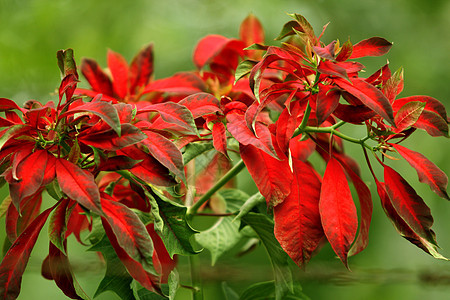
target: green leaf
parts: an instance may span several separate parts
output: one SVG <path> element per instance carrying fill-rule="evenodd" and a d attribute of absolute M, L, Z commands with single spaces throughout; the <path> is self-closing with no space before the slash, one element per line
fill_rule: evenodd
<path fill-rule="evenodd" d="M 249 60 L 243 60 L 238 66 L 235 72 L 235 79 L 234 83 L 235 83 L 242 78 L 250 73 L 252 69 L 257 63 L 257 61 Z"/>
<path fill-rule="evenodd" d="M 7 195 L 0 205 L 0 218 L 2 218 L 6 213 L 12 201 L 11 197 L 8 195 Z"/>
<path fill-rule="evenodd" d="M 70 49 L 63 50 L 59 50 L 57 53 L 57 57 L 58 65 L 60 69 L 61 73 L 61 76 L 64 77 L 71 74 L 77 74 L 77 70 L 76 65 L 74 58 L 73 49 L 68 48 Z"/>
<path fill-rule="evenodd" d="M 175 298 L 176 293 L 179 287 L 179 274 L 177 270 L 175 269 L 173 269 L 169 275 L 168 279 L 169 293 L 169 300 L 174 300 Z"/>
<path fill-rule="evenodd" d="M 219 257 L 234 247 L 244 236 L 239 230 L 240 226 L 240 222 L 233 221 L 233 216 L 220 218 L 212 227 L 196 235 L 196 241 L 203 247 L 209 250 L 211 254 L 211 264 L 213 267 Z M 219 192 L 218 195 L 224 199 L 227 204 L 227 212 L 232 213 L 238 210 L 248 197 L 246 193 L 236 189 L 227 189 Z"/>
<path fill-rule="evenodd" d="M 190 240 L 197 232 L 190 227 L 186 220 L 186 215 L 187 207 L 172 201 L 155 191 L 153 191 L 153 195 L 146 191 L 145 193 L 150 202 L 151 207 L 151 211 L 154 217 L 154 223 L 155 229 L 162 239 L 171 258 L 176 254 L 187 255 L 193 255 L 199 253 L 200 251 L 194 250 Z"/>
<path fill-rule="evenodd" d="M 284 299 L 283 297 L 290 292 L 293 292 L 292 274 L 289 268 L 289 257 L 280 246 L 274 235 L 274 223 L 267 216 L 260 214 L 250 212 L 241 218 L 241 221 L 250 226 L 256 233 L 266 249 L 272 264 L 275 282 L 275 295 L 277 300 Z"/>
<path fill-rule="evenodd" d="M 88 249 L 88 251 L 94 251 L 101 252 L 106 262 L 106 270 L 105 275 L 98 287 L 95 293 L 94 298 L 106 291 L 111 291 L 115 293 L 123 300 L 134 300 L 133 292 L 130 287 L 130 285 L 133 280 L 120 260 L 117 256 L 114 249 L 110 243 L 106 235 L 103 235 L 102 239 L 96 244 Z"/>
<path fill-rule="evenodd" d="M 64 245 L 66 231 L 67 229 L 67 223 L 70 215 L 70 211 L 72 210 L 74 206 L 71 208 L 68 207 L 68 199 L 63 199 L 53 211 L 51 215 L 49 220 L 48 233 L 49 239 L 63 254 L 67 256 Z"/>
<path fill-rule="evenodd" d="M 257 192 L 249 198 L 247 200 L 240 208 L 238 215 L 235 217 L 235 221 L 240 219 L 248 213 L 255 207 L 262 203 L 266 204 L 266 201 L 264 197 L 258 192 Z"/>
<path fill-rule="evenodd" d="M 52 182 L 45 186 L 47 193 L 54 199 L 58 201 L 63 197 L 62 191 L 61 190 L 57 181 L 57 179 L 54 179 Z"/>
<path fill-rule="evenodd" d="M 191 143 L 187 145 L 186 144 L 185 149 L 183 155 L 183 159 L 184 165 L 185 165 L 193 159 L 202 154 L 214 148 L 213 144 L 211 143 Z"/>
<path fill-rule="evenodd" d="M 133 291 L 134 297 L 133 299 L 140 300 L 167 300 L 168 298 L 159 294 L 156 293 L 148 290 L 141 286 L 137 281 L 133 281 L 131 285 Z"/>
<path fill-rule="evenodd" d="M 0 138 L 0 150 L 8 140 L 12 137 L 18 133 L 20 133 L 24 128 L 29 127 L 28 125 L 18 124 L 19 125 L 14 125 L 9 127 L 6 131 Z"/>

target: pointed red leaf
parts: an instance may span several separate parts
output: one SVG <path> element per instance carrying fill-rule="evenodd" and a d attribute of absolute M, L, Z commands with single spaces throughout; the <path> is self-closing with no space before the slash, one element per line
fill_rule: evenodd
<path fill-rule="evenodd" d="M 286 154 L 289 147 L 289 144 L 294 133 L 296 128 L 300 125 L 301 119 L 300 117 L 299 119 L 300 107 L 298 100 L 291 106 L 290 111 L 286 108 L 282 111 L 276 123 L 276 136 L 277 144 L 281 151 Z"/>
<path fill-rule="evenodd" d="M 370 56 L 381 56 L 385 54 L 389 51 L 392 46 L 392 43 L 380 37 L 374 37 L 361 41 L 353 46 L 353 50 L 350 59 L 353 59 L 361 57 Z"/>
<path fill-rule="evenodd" d="M 130 172 L 139 178 L 147 182 L 160 186 L 173 186 L 177 183 L 174 179 L 170 174 L 169 170 L 150 155 L 146 155 L 146 158 L 141 162 L 136 165 L 130 169 Z"/>
<path fill-rule="evenodd" d="M 355 238 L 358 225 L 358 220 L 357 213 L 343 167 L 334 157 L 328 161 L 322 183 L 319 206 L 322 224 L 325 234 L 333 249 L 348 269 L 348 253 L 351 245 Z"/>
<path fill-rule="evenodd" d="M 221 153 L 226 156 L 228 156 L 227 151 L 227 141 L 226 130 L 225 125 L 221 122 L 215 122 L 213 125 L 212 133 L 213 139 L 213 144 L 215 149 Z"/>
<path fill-rule="evenodd" d="M 47 261 L 49 270 L 51 275 L 51 279 L 55 281 L 56 285 L 62 290 L 65 295 L 71 299 L 79 299 L 81 300 L 86 298 L 79 296 L 75 287 L 74 282 L 78 285 L 73 275 L 72 269 L 69 261 L 67 256 L 58 248 L 52 243 L 49 243 L 49 255 Z M 65 248 L 66 240 L 63 247 Z"/>
<path fill-rule="evenodd" d="M 323 60 L 322 60 L 319 65 L 317 69 L 317 71 L 323 74 L 339 77 L 348 80 L 348 75 L 346 70 L 337 63 L 331 61 Z"/>
<path fill-rule="evenodd" d="M 328 60 L 332 60 L 332 62 L 335 58 L 335 49 L 336 41 L 331 42 L 331 43 L 324 47 L 317 46 L 313 46 L 313 49 L 316 54 L 321 58 Z"/>
<path fill-rule="evenodd" d="M 158 291 L 157 283 L 159 279 L 144 269 L 143 265 L 130 257 L 125 250 L 121 247 L 115 234 L 108 222 L 102 217 L 102 223 L 106 234 L 118 257 L 121 261 L 131 276 L 137 281 L 145 288 L 151 291 Z"/>
<path fill-rule="evenodd" d="M 155 91 L 170 93 L 184 94 L 187 95 L 205 91 L 207 90 L 206 86 L 202 79 L 196 74 L 187 72 L 180 72 L 182 73 L 177 73 L 170 77 L 162 79 L 157 80 L 152 82 L 144 89 L 143 94 Z"/>
<path fill-rule="evenodd" d="M 163 165 L 167 168 L 178 177 L 184 181 L 186 180 L 184 172 L 184 167 L 182 155 L 180 151 L 173 142 L 159 134 L 152 131 L 146 131 L 148 138 L 141 142 L 148 148 L 150 154 Z"/>
<path fill-rule="evenodd" d="M 211 59 L 221 51 L 225 45 L 229 42 L 228 38 L 218 35 L 208 35 L 200 40 L 195 48 L 193 56 L 193 60 L 198 69 L 202 69 L 205 65 L 209 63 Z"/>
<path fill-rule="evenodd" d="M 97 101 L 93 102 L 89 102 L 77 107 L 70 109 L 65 113 L 59 116 L 59 119 L 69 115 L 82 112 L 86 112 L 91 113 L 99 117 L 104 121 L 120 136 L 121 132 L 121 128 L 120 119 L 117 111 L 115 107 L 111 103 L 103 101 Z"/>
<path fill-rule="evenodd" d="M 66 253 L 64 246 L 64 242 L 66 238 L 65 234 L 67 229 L 67 223 L 69 215 L 68 212 L 68 207 L 70 200 L 66 198 L 61 200 L 56 208 L 52 214 L 50 218 L 48 233 L 49 239 L 51 243 L 64 253 Z"/>
<path fill-rule="evenodd" d="M 339 103 L 333 114 L 338 118 L 346 122 L 355 124 L 359 124 L 375 116 L 377 114 L 373 110 L 364 105 L 347 105 Z"/>
<path fill-rule="evenodd" d="M 94 91 L 109 96 L 114 97 L 113 86 L 111 80 L 109 77 L 102 69 L 94 59 L 84 58 L 81 63 L 81 69 L 82 73 L 89 83 Z"/>
<path fill-rule="evenodd" d="M 21 111 L 24 112 L 25 110 L 20 107 L 15 101 L 5 98 L 0 98 L 0 111 L 6 111 L 16 109 Z"/>
<path fill-rule="evenodd" d="M 443 198 L 450 200 L 449 196 L 447 193 L 448 178 L 446 174 L 437 166 L 423 155 L 420 153 L 409 149 L 403 146 L 396 144 L 391 144 L 396 150 L 417 172 L 419 179 L 419 181 L 428 184 L 433 191 L 438 195 Z"/>
<path fill-rule="evenodd" d="M 115 92 L 121 99 L 125 99 L 127 95 L 129 90 L 128 73 L 129 72 L 128 68 L 128 64 L 124 58 L 120 54 L 108 49 L 107 58 L 108 67 L 111 73 L 113 81 L 113 87 Z"/>
<path fill-rule="evenodd" d="M 152 104 L 145 106 L 138 110 L 138 114 L 155 111 L 159 113 L 162 119 L 166 122 L 175 124 L 197 135 L 197 130 L 195 125 L 194 118 L 192 114 L 186 106 L 177 103 L 169 102 L 164 103 Z"/>
<path fill-rule="evenodd" d="M 316 105 L 316 114 L 318 125 L 322 124 L 335 110 L 339 104 L 340 94 L 339 90 L 338 90 L 331 85 L 324 85 L 319 83 L 319 93 L 317 94 Z"/>
<path fill-rule="evenodd" d="M 229 113 L 226 117 L 228 122 L 227 127 L 228 130 L 238 142 L 244 145 L 251 145 L 257 148 L 262 150 L 266 153 L 274 157 L 278 157 L 273 145 L 271 135 L 267 127 L 259 122 L 255 122 L 255 127 L 258 138 L 255 135 L 247 126 L 244 119 L 244 116 L 236 113 Z"/>
<path fill-rule="evenodd" d="M 201 116 L 209 114 L 213 114 L 221 111 L 220 106 L 219 100 L 215 97 L 208 93 L 197 93 L 186 97 L 178 103 L 183 105 L 187 107 L 191 112 L 194 118 L 195 119 Z"/>
<path fill-rule="evenodd" d="M 76 88 L 78 81 L 78 76 L 73 74 L 68 74 L 70 75 L 65 76 L 61 82 L 59 89 L 59 97 L 60 101 L 62 99 L 64 94 L 66 94 L 66 100 L 68 101 L 71 99 L 74 92 Z"/>
<path fill-rule="evenodd" d="M 392 106 L 389 101 L 379 89 L 368 83 L 362 79 L 356 78 L 352 78 L 352 82 L 350 84 L 348 81 L 337 78 L 334 81 L 338 86 L 345 90 L 349 93 L 357 98 L 365 105 L 370 108 L 395 127 L 395 125 Z"/>
<path fill-rule="evenodd" d="M 407 182 L 394 170 L 388 166 L 384 165 L 384 171 L 385 187 L 393 206 L 397 212 L 416 234 L 431 243 L 436 244 L 435 238 L 430 229 L 433 223 L 433 219 L 429 207 L 425 204 L 423 200 Z"/>
<path fill-rule="evenodd" d="M 308 140 L 301 141 L 297 138 L 294 138 L 289 141 L 289 149 L 291 153 L 292 158 L 306 162 L 309 157 L 313 154 L 316 149 L 316 144 L 310 139 L 306 139 Z"/>
<path fill-rule="evenodd" d="M 147 136 L 139 130 L 136 126 L 129 124 L 121 124 L 121 134 L 119 137 L 116 132 L 112 130 L 105 131 L 96 133 L 83 132 L 78 136 L 78 140 L 83 143 L 103 150 L 110 151 L 114 151 L 137 143 L 147 138 Z"/>
<path fill-rule="evenodd" d="M 260 192 L 266 199 L 267 204 L 269 207 L 273 207 L 281 203 L 289 195 L 293 178 L 292 172 L 289 165 L 288 159 L 279 160 L 252 145 L 253 144 L 246 145 L 240 144 L 240 151 L 241 157 Z"/>
<path fill-rule="evenodd" d="M 17 180 L 14 180 L 14 183 L 10 184 L 10 195 L 14 204 L 15 204 L 17 208 L 24 198 L 30 196 L 36 192 L 41 186 L 44 178 L 47 162 L 49 154 L 46 150 L 36 150 L 36 151 L 21 161 L 17 167 L 16 174 Z"/>
<path fill-rule="evenodd" d="M 156 267 L 157 262 L 160 266 L 161 272 L 161 283 L 167 283 L 169 275 L 176 266 L 177 262 L 177 257 L 175 256 L 172 260 L 160 236 L 156 232 L 154 228 L 154 224 L 150 222 L 150 224 L 146 226 L 147 230 L 152 238 L 155 250 L 153 257 L 154 262 Z"/>
<path fill-rule="evenodd" d="M 243 21 L 240 26 L 239 34 L 240 38 L 245 44 L 247 46 L 258 43 L 264 43 L 265 38 L 264 35 L 264 31 L 260 22 L 253 14 L 249 14 Z"/>
<path fill-rule="evenodd" d="M 76 165 L 64 159 L 60 158 L 56 160 L 56 173 L 58 182 L 61 189 L 69 198 L 76 201 L 88 209 L 100 215 L 102 215 L 99 190 L 92 174 L 87 171 L 82 169 Z"/>
<path fill-rule="evenodd" d="M 116 201 L 108 195 L 103 193 L 101 202 L 104 213 L 104 217 L 110 226 L 121 248 L 134 260 L 142 264 L 144 268 L 149 268 L 146 270 L 155 272 L 152 259 L 153 253 L 153 243 L 144 225 L 136 214 L 126 206 Z"/>
<path fill-rule="evenodd" d="M 22 276 L 28 262 L 32 250 L 35 244 L 39 234 L 47 219 L 54 207 L 51 207 L 43 212 L 37 217 L 34 220 L 18 238 L 9 249 L 2 261 L 0 265 L 0 299 L 11 300 L 18 298 L 20 291 Z"/>
<path fill-rule="evenodd" d="M 339 52 L 336 57 L 336 61 L 345 61 L 350 58 L 351 55 L 353 51 L 353 46 L 350 40 L 347 40 L 342 46 Z"/>
<path fill-rule="evenodd" d="M 321 186 L 321 179 L 313 169 L 307 164 L 297 159 L 293 159 L 294 180 L 292 182 L 290 195 L 282 202 L 274 208 L 274 223 L 275 221 L 274 233 L 281 246 L 299 267 L 304 267 L 308 262 L 324 236 L 319 211 L 319 202 Z"/>
<path fill-rule="evenodd" d="M 448 260 L 437 252 L 437 246 L 429 242 L 423 238 L 417 235 L 405 221 L 400 216 L 392 204 L 391 200 L 386 190 L 385 184 L 383 182 L 379 182 L 375 177 L 375 179 L 377 186 L 377 190 L 380 197 L 382 206 L 386 214 L 400 235 L 427 253 L 431 255 L 436 258 Z M 430 230 L 433 235 L 434 235 L 434 231 Z"/>
<path fill-rule="evenodd" d="M 337 156 L 338 159 L 348 175 L 352 181 L 357 193 L 359 199 L 360 207 L 360 226 L 358 235 L 355 240 L 349 252 L 349 256 L 352 256 L 358 254 L 366 248 L 368 244 L 369 230 L 372 216 L 373 208 L 372 197 L 369 189 L 362 179 L 361 179 L 360 175 L 353 171 L 353 169 L 345 160 L 343 156 Z"/>
<path fill-rule="evenodd" d="M 408 102 L 398 110 L 395 116 L 394 120 L 396 124 L 397 128 L 396 127 L 396 132 L 400 132 L 415 124 L 420 117 L 426 105 L 427 104 L 417 101 L 412 102 Z"/>
<path fill-rule="evenodd" d="M 149 44 L 140 51 L 134 58 L 130 66 L 129 70 L 130 90 L 131 94 L 137 93 L 136 88 L 142 88 L 150 82 L 152 74 L 154 69 L 153 62 L 153 44 Z"/>

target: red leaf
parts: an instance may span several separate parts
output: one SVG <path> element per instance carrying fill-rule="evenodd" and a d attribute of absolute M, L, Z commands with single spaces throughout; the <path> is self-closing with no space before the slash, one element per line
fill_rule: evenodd
<path fill-rule="evenodd" d="M 113 86 L 111 80 L 107 74 L 101 68 L 96 61 L 88 58 L 84 58 L 81 63 L 81 69 L 82 73 L 89 83 L 94 91 L 104 94 L 108 96 L 114 97 Z"/>
<path fill-rule="evenodd" d="M 351 55 L 353 51 L 353 46 L 349 39 L 342 45 L 342 46 L 339 52 L 336 57 L 336 61 L 345 61 L 350 58 Z"/>
<path fill-rule="evenodd" d="M 313 154 L 316 148 L 316 144 L 310 139 L 306 139 L 308 140 L 301 141 L 297 138 L 294 138 L 289 141 L 289 148 L 293 159 L 302 160 L 300 161 L 306 162 L 309 157 L 309 156 Z"/>
<path fill-rule="evenodd" d="M 93 175 L 87 171 L 64 159 L 60 158 L 56 160 L 56 173 L 58 182 L 61 189 L 68 197 L 82 205 L 88 209 L 100 215 L 103 215 L 101 207 L 99 191 Z"/>
<path fill-rule="evenodd" d="M 221 112 L 219 100 L 211 94 L 207 93 L 197 93 L 187 97 L 183 99 L 178 103 L 183 105 L 187 107 L 191 112 L 194 118 L 195 119 L 201 116 L 209 114 L 213 114 L 217 112 Z"/>
<path fill-rule="evenodd" d="M 20 107 L 15 101 L 5 98 L 0 98 L 0 111 L 6 111 L 16 109 L 22 111 L 20 112 L 25 112 L 25 110 Z"/>
<path fill-rule="evenodd" d="M 50 218 L 48 234 L 50 242 L 61 250 L 65 254 L 64 242 L 66 237 L 65 235 L 67 227 L 67 220 L 69 216 L 68 213 L 68 207 L 70 200 L 66 198 L 61 200 L 56 208 Z"/>
<path fill-rule="evenodd" d="M 317 71 L 323 74 L 334 76 L 349 80 L 348 77 L 347 71 L 337 63 L 330 61 L 322 60 L 319 65 L 317 69 Z"/>
<path fill-rule="evenodd" d="M 215 122 L 213 125 L 212 133 L 213 139 L 213 144 L 215 149 L 224 155 L 228 157 L 227 150 L 227 141 L 226 130 L 225 125 L 221 122 Z"/>
<path fill-rule="evenodd" d="M 346 122 L 355 124 L 359 124 L 375 116 L 377 114 L 372 110 L 364 105 L 347 105 L 339 103 L 333 114 L 338 118 Z"/>
<path fill-rule="evenodd" d="M 87 132 L 83 132 L 78 136 L 78 140 L 83 143 L 103 150 L 109 151 L 113 151 L 121 149 L 128 146 L 133 145 L 147 138 L 147 136 L 143 133 L 136 127 L 130 124 L 121 124 L 121 134 L 119 137 L 116 132 L 112 130 L 91 133 Z"/>
<path fill-rule="evenodd" d="M 409 241 L 427 253 L 437 258 L 447 259 L 441 255 L 437 251 L 437 246 L 433 244 L 418 236 L 404 220 L 399 215 L 396 210 L 393 206 L 388 194 L 384 183 L 380 182 L 375 178 L 377 186 L 377 190 L 380 197 L 382 206 L 386 214 L 391 221 L 398 232 L 402 236 Z M 434 235 L 434 231 L 430 230 L 433 235 Z"/>
<path fill-rule="evenodd" d="M 115 107 L 110 103 L 103 101 L 97 101 L 93 102 L 89 102 L 79 106 L 70 109 L 65 113 L 59 116 L 60 119 L 68 115 L 83 112 L 88 112 L 98 116 L 110 126 L 120 136 L 121 132 L 121 128 L 120 119 L 117 111 Z"/>
<path fill-rule="evenodd" d="M 112 229 L 108 222 L 102 217 L 102 223 L 106 234 L 118 257 L 121 261 L 131 276 L 137 281 L 145 288 L 151 291 L 156 291 L 160 289 L 157 286 L 158 279 L 156 277 L 145 270 L 141 263 L 138 262 L 131 258 L 124 249 L 120 246 L 115 234 Z"/>
<path fill-rule="evenodd" d="M 133 94 L 137 92 L 135 88 L 142 88 L 150 82 L 152 74 L 154 69 L 153 62 L 153 44 L 149 44 L 140 51 L 134 58 L 131 64 L 129 69 L 130 91 Z"/>
<path fill-rule="evenodd" d="M 316 114 L 318 125 L 322 124 L 335 110 L 339 104 L 340 94 L 339 90 L 338 90 L 331 85 L 324 85 L 319 83 L 319 92 L 317 96 L 316 103 Z"/>
<path fill-rule="evenodd" d="M 32 250 L 35 244 L 39 234 L 47 219 L 54 207 L 51 207 L 43 212 L 37 217 L 34 220 L 18 238 L 9 249 L 2 261 L 0 268 L 0 299 L 11 300 L 18 298 L 20 291 L 22 276 L 28 262 Z"/>
<path fill-rule="evenodd" d="M 141 162 L 136 165 L 130 169 L 130 172 L 139 178 L 147 182 L 160 186 L 174 186 L 177 182 L 170 175 L 168 169 L 151 156 L 146 154 L 146 158 Z"/>
<path fill-rule="evenodd" d="M 119 202 L 114 201 L 114 199 L 108 195 L 103 193 L 101 201 L 105 219 L 111 227 L 119 245 L 131 258 L 144 266 L 144 268 L 148 267 L 152 270 L 154 270 L 152 258 L 153 252 L 153 243 L 144 225 L 136 214 L 127 207 Z"/>
<path fill-rule="evenodd" d="M 315 46 L 313 46 L 313 49 L 316 54 L 320 57 L 324 59 L 330 60 L 334 60 L 335 58 L 335 49 L 336 41 L 333 41 L 325 47 Z"/>
<path fill-rule="evenodd" d="M 396 127 L 396 132 L 400 132 L 415 124 L 420 117 L 424 109 L 426 104 L 418 101 L 409 102 L 400 108 L 396 114 L 394 120 L 396 124 L 397 128 Z"/>
<path fill-rule="evenodd" d="M 353 241 L 356 235 L 358 225 L 358 221 L 356 209 L 346 177 L 343 167 L 334 157 L 328 161 L 322 183 L 319 206 L 322 224 L 325 234 L 333 249 L 348 269 L 348 252 Z"/>
<path fill-rule="evenodd" d="M 125 99 L 129 91 L 128 86 L 129 82 L 128 81 L 128 64 L 124 58 L 120 54 L 108 49 L 107 58 L 108 67 L 111 73 L 113 81 L 113 87 L 115 92 L 121 99 Z"/>
<path fill-rule="evenodd" d="M 255 127 L 258 138 L 253 133 L 247 126 L 244 120 L 244 116 L 236 113 L 231 113 L 226 116 L 228 122 L 227 127 L 228 130 L 238 142 L 244 145 L 251 145 L 257 148 L 262 150 L 268 154 L 274 157 L 278 157 L 273 145 L 272 141 L 271 134 L 266 126 L 258 122 L 255 123 Z"/>
<path fill-rule="evenodd" d="M 154 225 L 152 223 L 146 226 L 147 230 L 152 238 L 155 249 L 154 255 L 153 256 L 153 260 L 156 266 L 157 262 L 160 266 L 161 272 L 161 283 L 168 283 L 168 277 L 172 270 L 176 267 L 177 261 L 176 255 L 172 260 L 162 240 L 159 236 L 154 229 Z"/>
<path fill-rule="evenodd" d="M 380 37 L 374 37 L 361 41 L 353 46 L 353 50 L 350 59 L 353 59 L 361 57 L 370 56 L 381 56 L 385 54 L 389 51 L 392 46 L 392 43 Z"/>
<path fill-rule="evenodd" d="M 446 190 L 447 190 L 448 180 L 447 175 L 437 166 L 420 153 L 416 152 L 405 147 L 397 144 L 389 144 L 394 147 L 399 154 L 416 170 L 419 178 L 419 181 L 428 184 L 433 191 L 438 195 L 443 198 L 450 200 Z"/>
<path fill-rule="evenodd" d="M 300 124 L 301 120 L 298 116 L 300 112 L 300 106 L 298 101 L 291 106 L 290 111 L 286 108 L 282 111 L 276 123 L 276 138 L 278 146 L 283 153 L 287 153 L 291 139 L 296 129 Z"/>
<path fill-rule="evenodd" d="M 77 291 L 74 285 L 75 278 L 74 278 L 70 263 L 67 256 L 59 249 L 52 243 L 49 243 L 49 255 L 47 261 L 49 270 L 51 275 L 51 279 L 55 281 L 56 285 L 61 289 L 66 296 L 72 299 L 86 299 L 78 295 Z M 63 247 L 66 248 L 66 240 Z"/>
<path fill-rule="evenodd" d="M 423 200 L 405 180 L 394 170 L 388 166 L 384 165 L 384 171 L 385 187 L 394 208 L 401 217 L 416 234 L 431 243 L 436 244 L 435 237 L 430 229 L 433 223 L 433 219 L 429 207 L 425 204 Z"/>
<path fill-rule="evenodd" d="M 243 21 L 240 26 L 239 34 L 240 38 L 244 43 L 246 47 L 250 46 L 253 44 L 263 44 L 265 39 L 264 31 L 262 26 L 259 20 L 252 14 L 250 14 Z M 260 56 L 258 52 L 252 50 L 248 50 L 248 57 L 257 59 Z"/>
<path fill-rule="evenodd" d="M 240 151 L 241 157 L 260 192 L 266 199 L 267 204 L 269 207 L 273 207 L 281 203 L 289 195 L 293 178 L 292 172 L 287 159 L 279 160 L 252 145 L 253 144 L 246 145 L 240 144 Z"/>
<path fill-rule="evenodd" d="M 30 196 L 36 192 L 41 186 L 43 181 L 47 163 L 47 159 L 50 154 L 45 150 L 36 150 L 36 151 L 21 161 L 17 167 L 16 174 L 17 180 L 10 184 L 10 195 L 14 204 L 15 204 L 17 208 L 24 198 Z"/>
<path fill-rule="evenodd" d="M 299 267 L 304 267 L 308 262 L 324 236 L 319 211 L 319 202 L 321 186 L 321 179 L 313 169 L 307 164 L 297 159 L 293 159 L 294 180 L 292 182 L 290 195 L 282 202 L 274 208 L 274 223 L 275 221 L 274 233 L 281 246 Z"/>
<path fill-rule="evenodd" d="M 183 159 L 182 155 L 179 149 L 168 139 L 159 134 L 152 131 L 146 131 L 148 138 L 141 142 L 148 148 L 150 154 L 163 165 L 167 168 L 178 177 L 184 181 L 186 180 L 184 172 L 184 168 Z"/>
<path fill-rule="evenodd" d="M 198 69 L 201 69 L 212 60 L 214 56 L 218 54 L 229 41 L 229 39 L 225 37 L 218 35 L 208 35 L 200 40 L 195 48 L 193 56 L 193 60 Z"/>
<path fill-rule="evenodd" d="M 200 92 L 206 91 L 207 89 L 202 79 L 197 75 L 193 73 L 185 72 L 181 72 L 167 78 L 161 79 L 154 81 L 150 84 L 144 89 L 143 94 L 155 91 L 161 92 L 183 94 L 188 95 Z"/>
<path fill-rule="evenodd" d="M 155 111 L 159 113 L 162 119 L 166 122 L 170 123 L 175 124 L 195 134 L 198 133 L 197 132 L 193 116 L 192 114 L 186 106 L 177 103 L 169 102 L 164 103 L 152 104 L 145 106 L 138 110 L 137 114 Z"/>
<path fill-rule="evenodd" d="M 66 100 L 68 101 L 71 99 L 74 92 L 76 88 L 78 82 L 78 78 L 77 75 L 73 74 L 68 74 L 70 75 L 65 76 L 61 82 L 59 89 L 59 99 L 61 100 L 64 94 L 66 94 Z"/>
<path fill-rule="evenodd" d="M 389 101 L 379 89 L 368 83 L 362 79 L 356 78 L 352 78 L 352 84 L 346 81 L 339 78 L 336 78 L 334 81 L 337 85 L 359 99 L 365 105 L 370 108 L 395 127 L 395 125 L 392 106 Z"/>
<path fill-rule="evenodd" d="M 354 171 L 352 166 L 349 165 L 345 160 L 343 156 L 337 156 L 338 159 L 348 175 L 352 181 L 358 195 L 360 205 L 361 217 L 359 232 L 357 237 L 348 254 L 351 256 L 358 254 L 366 248 L 368 244 L 369 230 L 372 216 L 373 208 L 372 197 L 369 189 L 366 184 L 362 180 L 359 174 Z"/>

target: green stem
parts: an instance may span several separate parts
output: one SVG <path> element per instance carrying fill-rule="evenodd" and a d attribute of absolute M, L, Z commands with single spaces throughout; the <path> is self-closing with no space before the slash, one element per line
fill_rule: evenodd
<path fill-rule="evenodd" d="M 311 111 L 311 107 L 309 103 L 310 102 L 308 102 L 306 107 L 304 115 L 301 123 L 297 129 L 295 131 L 293 137 L 295 137 L 300 134 L 303 133 L 304 129 L 307 125 Z"/>
<path fill-rule="evenodd" d="M 187 212 L 187 218 L 189 219 L 193 217 L 201 206 L 209 200 L 211 196 L 221 188 L 229 181 L 234 177 L 242 170 L 246 167 L 244 163 L 241 159 L 237 164 L 224 175 L 214 186 L 210 189 L 196 202 L 190 207 L 189 208 Z"/>
<path fill-rule="evenodd" d="M 195 300 L 203 300 L 203 295 L 201 287 L 200 265 L 199 260 L 199 256 L 197 255 L 190 255 L 189 258 L 191 275 L 192 293 L 192 299 Z"/>

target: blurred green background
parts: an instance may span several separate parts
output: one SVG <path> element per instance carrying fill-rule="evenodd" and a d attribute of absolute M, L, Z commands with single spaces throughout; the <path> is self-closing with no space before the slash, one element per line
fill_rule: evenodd
<path fill-rule="evenodd" d="M 50 94 L 58 87 L 60 78 L 56 62 L 56 50 L 74 48 L 77 63 L 83 57 L 92 57 L 105 67 L 107 48 L 119 52 L 129 61 L 140 48 L 150 42 L 155 43 L 155 78 L 161 78 L 180 71 L 193 69 L 192 50 L 199 39 L 208 34 L 219 34 L 237 38 L 240 22 L 250 13 L 256 14 L 266 30 L 266 42 L 272 45 L 283 24 L 291 19 L 285 13 L 299 13 L 306 17 L 318 33 L 326 23 L 331 22 L 322 40 L 328 43 L 337 38 L 344 42 L 349 36 L 353 43 L 372 36 L 381 36 L 394 43 L 392 50 L 384 57 L 363 60 L 369 75 L 389 60 L 391 69 L 405 68 L 405 88 L 401 96 L 422 94 L 438 98 L 450 109 L 450 63 L 450 1 L 442 0 L 368 0 L 362 1 L 340 0 L 238 0 L 160 0 L 108 1 L 76 0 L 0 0 L 0 96 L 22 102 L 31 99 L 46 101 L 56 98 Z M 313 259 L 305 272 L 298 270 L 297 275 L 301 280 L 305 293 L 314 299 L 450 299 L 450 266 L 448 262 L 435 260 L 399 236 L 383 213 L 370 176 L 363 167 L 364 180 L 371 183 L 375 205 L 369 245 L 365 251 L 350 260 L 352 272 L 348 272 L 334 256 L 329 246 Z M 206 286 L 205 299 L 222 299 L 219 281 L 224 280 L 239 293 L 255 281 L 270 280 L 270 268 L 263 249 L 258 249 L 255 253 L 239 259 L 220 260 L 215 269 L 209 268 L 209 254 L 205 252 L 201 257 Z M 450 256 L 449 203 L 435 195 L 427 186 L 418 182 L 416 173 L 404 161 L 393 163 L 429 205 L 435 218 L 434 228 L 444 256 Z M 20 299 L 66 299 L 53 283 L 40 277 L 40 264 L 45 256 L 48 245 L 43 231 L 24 276 Z M 70 257 L 79 281 L 89 295 L 93 294 L 105 271 L 94 254 L 87 252 L 70 240 Z M 414 140 L 404 144 L 424 154 L 450 175 L 449 142 L 447 138 L 432 138 L 420 131 Z M 252 192 L 254 188 L 245 174 L 239 177 L 241 186 Z M 349 144 L 346 151 L 361 161 L 360 149 Z M 176 299 L 188 299 L 189 293 L 181 290 Z M 180 259 L 180 272 L 187 271 L 185 259 Z M 113 299 L 114 295 L 105 293 L 97 299 Z M 4 238 L 4 218 L 1 222 L 0 238 Z M 343 127 L 352 134 L 365 134 Z M 4 187 L 1 191 L 4 198 L 8 190 Z M 182 274 L 182 280 L 189 278 Z"/>

